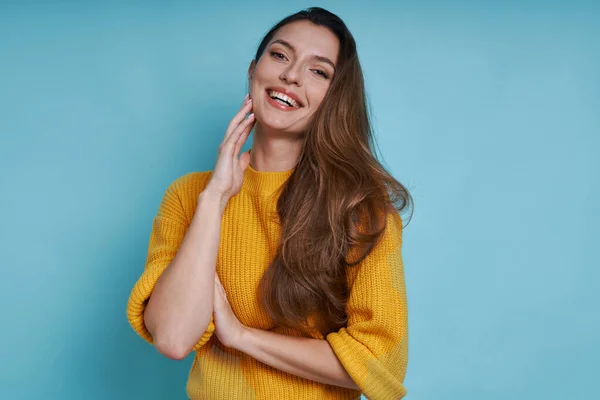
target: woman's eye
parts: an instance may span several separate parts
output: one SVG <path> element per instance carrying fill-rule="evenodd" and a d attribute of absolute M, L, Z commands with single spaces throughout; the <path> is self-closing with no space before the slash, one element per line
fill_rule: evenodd
<path fill-rule="evenodd" d="M 285 56 L 282 54 L 278 52 L 273 51 L 269 53 L 271 54 L 271 56 L 275 57 L 275 58 L 283 60 L 284 58 L 285 60 Z"/>
<path fill-rule="evenodd" d="M 317 74 L 318 75 L 319 75 L 325 78 L 328 78 L 328 74 L 325 72 L 321 70 L 314 70 Z"/>

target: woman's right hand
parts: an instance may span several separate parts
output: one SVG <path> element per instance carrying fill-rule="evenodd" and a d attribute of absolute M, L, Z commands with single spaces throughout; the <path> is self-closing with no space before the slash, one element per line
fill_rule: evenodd
<path fill-rule="evenodd" d="M 238 194 L 241 188 L 245 171 L 249 164 L 250 160 L 250 154 L 246 151 L 238 158 L 239 151 L 246 140 L 255 123 L 255 119 L 254 114 L 250 114 L 247 119 L 245 116 L 252 110 L 252 101 L 247 94 L 242 107 L 229 123 L 224 139 L 218 149 L 218 157 L 210 179 L 204 192 L 208 192 L 219 197 L 226 204 L 230 198 Z"/>

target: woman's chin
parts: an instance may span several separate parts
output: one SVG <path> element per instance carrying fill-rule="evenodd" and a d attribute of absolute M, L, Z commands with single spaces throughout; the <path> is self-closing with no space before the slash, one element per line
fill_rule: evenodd
<path fill-rule="evenodd" d="M 256 115 L 257 124 L 259 124 L 262 131 L 268 134 L 294 134 L 298 132 L 297 128 L 291 126 L 289 121 L 286 121 L 281 118 L 277 118 L 272 116 L 266 116 Z"/>

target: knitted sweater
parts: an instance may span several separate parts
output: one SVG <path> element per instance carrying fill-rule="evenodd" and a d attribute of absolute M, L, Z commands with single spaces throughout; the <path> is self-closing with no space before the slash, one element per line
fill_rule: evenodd
<path fill-rule="evenodd" d="M 388 224 L 382 240 L 362 262 L 348 270 L 348 281 L 351 289 L 347 309 L 349 320 L 346 326 L 324 337 L 317 332 L 313 337 L 327 341 L 346 370 L 361 391 L 325 384 L 302 378 L 268 366 L 242 352 L 222 345 L 214 334 L 214 317 L 195 347 L 195 356 L 188 378 L 186 390 L 191 400 L 244 399 L 272 400 L 358 399 L 362 393 L 371 400 L 400 399 L 406 394 L 403 382 L 407 366 L 408 344 L 407 305 L 401 249 L 402 241 L 402 221 L 397 212 L 388 215 Z M 217 258 L 216 271 L 224 287 L 232 309 L 243 325 L 287 335 L 300 336 L 297 331 L 276 325 L 266 314 L 259 302 L 258 286 L 264 272 L 274 257 L 281 232 L 276 215 L 277 190 L 294 171 L 272 172 L 259 172 L 248 166 L 240 192 L 228 201 L 221 223 L 221 238 Z M 132 328 L 151 345 L 154 341 L 144 324 L 143 314 L 146 304 L 159 277 L 176 254 L 194 214 L 199 194 L 204 190 L 212 171 L 188 173 L 173 181 L 167 189 L 153 221 L 145 267 L 133 288 L 127 306 L 127 316 Z"/>

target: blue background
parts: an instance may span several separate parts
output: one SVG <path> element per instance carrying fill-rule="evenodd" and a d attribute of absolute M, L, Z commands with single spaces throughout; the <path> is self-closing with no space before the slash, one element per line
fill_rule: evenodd
<path fill-rule="evenodd" d="M 598 304 L 600 258 L 592 246 L 600 240 L 600 161 L 600 6 L 592 2 L 520 1 L 360 1 L 282 2 L 268 1 L 176 2 L 3 2 L 0 6 L 0 274 L 0 399 L 184 399 L 191 356 L 180 362 L 165 359 L 133 332 L 124 313 L 129 292 L 143 268 L 152 221 L 167 184 L 184 173 L 212 169 L 223 133 L 246 91 L 246 70 L 261 37 L 278 19 L 307 6 L 320 5 L 340 15 L 356 37 L 374 117 L 373 121 L 384 162 L 415 198 L 415 216 L 404 232 L 404 258 L 410 317 L 410 353 L 406 385 L 409 399 L 585 399 L 593 397 L 600 353 Z"/>

